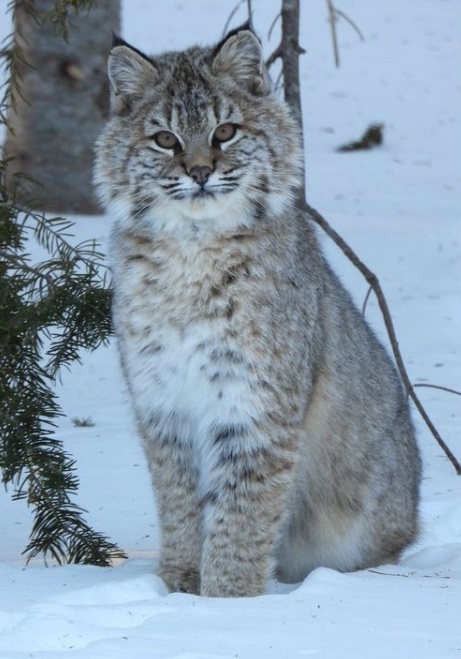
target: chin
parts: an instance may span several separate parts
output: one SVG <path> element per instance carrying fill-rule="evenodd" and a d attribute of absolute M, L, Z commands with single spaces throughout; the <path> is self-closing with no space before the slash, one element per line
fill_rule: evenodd
<path fill-rule="evenodd" d="M 243 194 L 229 193 L 229 194 L 198 197 L 189 197 L 174 201 L 170 199 L 165 202 L 160 201 L 153 206 L 143 218 L 157 230 L 182 236 L 189 235 L 190 230 L 195 236 L 197 231 L 209 233 L 229 232 L 248 223 L 251 215 L 248 211 L 248 206 Z"/>
<path fill-rule="evenodd" d="M 231 194 L 194 196 L 189 199 L 185 199 L 178 203 L 180 212 L 186 217 L 200 222 L 200 220 L 211 220 L 219 223 L 223 216 L 231 216 L 239 213 L 239 208 L 240 204 L 236 203 L 235 195 Z"/>

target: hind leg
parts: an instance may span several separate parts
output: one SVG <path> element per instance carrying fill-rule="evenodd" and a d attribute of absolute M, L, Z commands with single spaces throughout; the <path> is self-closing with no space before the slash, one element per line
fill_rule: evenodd
<path fill-rule="evenodd" d="M 359 516 L 355 517 L 317 511 L 315 515 L 310 515 L 303 522 L 293 517 L 287 526 L 278 547 L 277 558 L 277 577 L 282 581 L 288 583 L 295 583 L 301 581 L 313 570 L 319 567 L 326 567 L 343 572 L 352 571 L 369 565 L 370 551 L 369 544 L 366 539 L 366 521 Z"/>

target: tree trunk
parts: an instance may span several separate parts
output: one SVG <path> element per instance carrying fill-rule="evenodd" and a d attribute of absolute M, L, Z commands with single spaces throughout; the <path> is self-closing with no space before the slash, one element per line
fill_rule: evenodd
<path fill-rule="evenodd" d="M 9 111 L 8 122 L 11 129 L 5 142 L 5 157 L 14 159 L 9 163 L 8 174 L 21 173 L 33 179 L 27 191 L 20 192 L 18 202 L 37 209 L 60 213 L 79 213 L 92 214 L 100 212 L 92 186 L 93 147 L 107 116 L 109 108 L 109 94 L 106 70 L 106 63 L 112 40 L 112 31 L 120 32 L 120 0 L 100 0 L 89 10 L 81 10 L 79 14 L 69 7 L 70 28 L 67 42 L 59 33 L 54 24 L 44 18 L 55 7 L 55 0 L 33 0 L 32 4 L 39 21 L 19 6 L 15 13 L 15 33 L 24 53 L 26 64 L 21 65 L 20 95 L 16 94 Z"/>
<path fill-rule="evenodd" d="M 320 213 L 307 203 L 304 184 L 298 192 L 298 205 L 303 210 L 321 227 L 365 278 L 376 296 L 389 337 L 395 361 L 406 390 L 432 434 L 453 465 L 457 474 L 461 476 L 461 464 L 440 435 L 417 395 L 407 372 L 403 358 L 401 354 L 390 311 L 379 281 L 377 277 L 361 260 L 352 249 Z M 299 34 L 300 0 L 282 0 L 282 36 L 281 43 L 269 60 L 270 62 L 279 56 L 282 60 L 282 67 L 284 79 L 284 97 L 291 109 L 294 116 L 298 121 L 302 132 L 303 127 L 298 63 L 299 55 L 305 51 L 299 46 Z"/>
<path fill-rule="evenodd" d="M 281 51 L 282 66 L 284 86 L 284 97 L 300 127 L 301 150 L 304 155 L 303 119 L 302 115 L 299 70 L 299 56 L 306 52 L 300 47 L 299 40 L 300 12 L 300 0 L 283 0 L 281 9 L 282 31 L 280 47 Z M 305 187 L 303 178 L 303 183 L 301 187 L 298 191 L 298 203 L 302 206 L 305 200 Z"/>

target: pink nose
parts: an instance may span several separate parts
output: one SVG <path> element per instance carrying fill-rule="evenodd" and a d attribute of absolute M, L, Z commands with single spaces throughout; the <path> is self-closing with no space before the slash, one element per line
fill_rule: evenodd
<path fill-rule="evenodd" d="M 207 181 L 212 171 L 210 167 L 206 166 L 201 166 L 197 165 L 192 167 L 189 174 L 197 184 L 203 186 Z"/>

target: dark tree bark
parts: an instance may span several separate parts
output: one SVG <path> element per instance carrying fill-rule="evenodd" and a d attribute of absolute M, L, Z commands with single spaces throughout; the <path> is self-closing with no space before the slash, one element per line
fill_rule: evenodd
<path fill-rule="evenodd" d="M 18 5 L 15 14 L 15 33 L 27 64 L 20 64 L 20 95 L 16 94 L 9 111 L 8 122 L 11 129 L 5 142 L 5 157 L 12 158 L 8 169 L 9 175 L 18 172 L 36 181 L 19 201 L 37 209 L 61 213 L 100 213 L 91 183 L 94 142 L 102 128 L 109 109 L 108 104 L 109 94 L 106 71 L 106 63 L 112 40 L 112 31 L 120 32 L 120 0 L 100 0 L 78 13 L 69 7 L 70 28 L 66 42 L 53 23 L 44 19 L 55 7 L 55 0 L 33 0 L 32 6 L 38 20 Z"/>
<path fill-rule="evenodd" d="M 280 49 L 281 54 L 284 88 L 284 97 L 291 109 L 301 128 L 301 139 L 303 126 L 302 115 L 299 70 L 299 55 L 305 52 L 300 46 L 299 41 L 300 9 L 299 0 L 283 0 L 281 12 L 282 30 Z"/>

